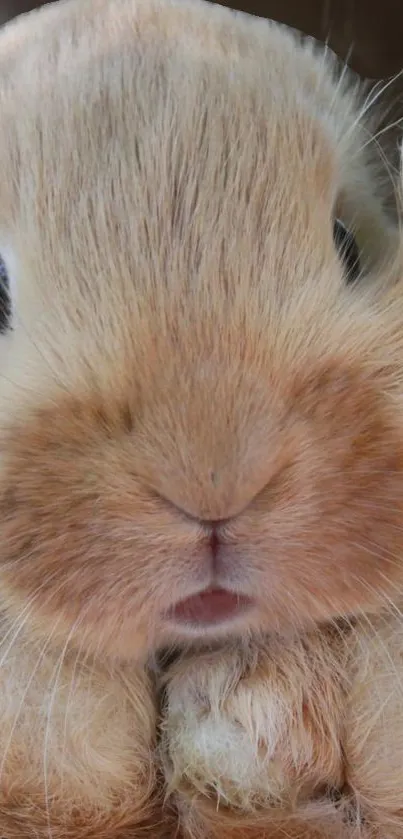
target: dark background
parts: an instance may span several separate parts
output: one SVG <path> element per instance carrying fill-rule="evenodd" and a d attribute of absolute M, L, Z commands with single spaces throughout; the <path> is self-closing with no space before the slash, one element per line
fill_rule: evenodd
<path fill-rule="evenodd" d="M 351 49 L 350 64 L 362 76 L 371 79 L 385 78 L 400 72 L 403 67 L 403 0 L 230 0 L 222 0 L 222 4 L 242 9 L 251 13 L 281 21 L 323 41 L 327 40 L 329 44 L 341 58 L 345 59 Z M 15 15 L 42 4 L 33 0 L 0 0 L 0 24 Z"/>

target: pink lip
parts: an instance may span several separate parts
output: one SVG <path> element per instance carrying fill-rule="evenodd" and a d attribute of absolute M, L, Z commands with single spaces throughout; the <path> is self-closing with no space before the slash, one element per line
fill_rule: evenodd
<path fill-rule="evenodd" d="M 218 589 L 209 589 L 188 598 L 176 604 L 169 612 L 169 618 L 179 623 L 196 624 L 212 624 L 221 622 L 235 617 L 253 604 L 249 597 L 237 595 L 226 590 L 217 588 Z"/>

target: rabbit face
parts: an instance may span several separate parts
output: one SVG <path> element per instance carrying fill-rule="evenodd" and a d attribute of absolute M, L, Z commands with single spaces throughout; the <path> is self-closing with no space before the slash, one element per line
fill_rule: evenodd
<path fill-rule="evenodd" d="M 257 631 L 283 633 L 384 607 L 403 577 L 403 409 L 398 395 L 402 365 L 397 336 L 398 314 L 378 292 L 387 275 L 364 270 L 349 284 L 351 265 L 333 235 L 338 214 L 348 226 L 354 203 L 357 232 L 371 226 L 385 243 L 387 225 L 371 192 L 372 171 L 364 154 L 353 94 L 336 87 L 323 62 L 282 29 L 205 7 L 122 3 L 105 4 L 105 16 L 95 16 L 91 32 L 71 13 L 61 38 L 51 14 L 3 93 L 1 230 L 12 278 L 12 329 L 2 337 L 0 424 L 1 469 L 0 490 L 1 585 L 7 610 L 27 608 L 31 630 L 74 638 L 84 647 L 130 658 L 172 642 L 209 640 Z M 8 35 L 10 56 L 20 49 Z"/>

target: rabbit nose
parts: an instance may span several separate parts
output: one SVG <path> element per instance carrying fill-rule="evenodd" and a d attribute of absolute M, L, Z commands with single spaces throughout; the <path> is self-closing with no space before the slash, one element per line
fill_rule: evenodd
<path fill-rule="evenodd" d="M 202 529 L 210 547 L 213 559 L 217 556 L 218 550 L 221 544 L 222 540 L 220 531 L 230 520 L 227 518 L 212 520 L 194 517 L 186 514 L 186 518 L 196 523 Z"/>
<path fill-rule="evenodd" d="M 212 558 L 214 563 L 218 556 L 221 547 L 224 541 L 222 530 L 229 521 L 229 519 L 222 519 L 220 520 L 203 520 L 201 523 L 205 531 L 207 536 Z"/>

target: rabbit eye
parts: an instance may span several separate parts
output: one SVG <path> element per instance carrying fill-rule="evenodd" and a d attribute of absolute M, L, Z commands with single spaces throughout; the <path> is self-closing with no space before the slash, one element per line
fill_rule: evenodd
<path fill-rule="evenodd" d="M 333 235 L 336 248 L 344 265 L 346 280 L 347 284 L 351 284 L 355 282 L 360 273 L 360 256 L 358 246 L 354 236 L 339 219 L 335 219 L 333 227 Z"/>
<path fill-rule="evenodd" d="M 8 273 L 4 261 L 0 255 L 0 334 L 6 332 L 10 325 L 11 313 L 11 305 Z"/>

